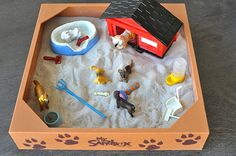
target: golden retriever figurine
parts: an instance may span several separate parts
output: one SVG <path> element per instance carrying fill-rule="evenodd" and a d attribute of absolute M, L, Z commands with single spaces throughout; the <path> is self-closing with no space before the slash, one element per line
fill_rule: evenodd
<path fill-rule="evenodd" d="M 90 69 L 95 71 L 96 75 L 96 80 L 95 78 L 94 83 L 99 84 L 105 84 L 109 82 L 110 82 L 112 81 L 108 79 L 105 75 L 105 70 L 101 68 L 99 68 L 95 66 L 91 66 Z"/>
<path fill-rule="evenodd" d="M 40 108 L 40 111 L 42 111 L 45 109 L 43 108 L 49 109 L 49 105 L 48 107 L 49 102 L 47 93 L 44 91 L 44 89 L 40 83 L 36 80 L 33 81 L 33 82 L 35 86 L 34 91 L 35 91 L 35 95 L 38 99 L 39 104 Z"/>

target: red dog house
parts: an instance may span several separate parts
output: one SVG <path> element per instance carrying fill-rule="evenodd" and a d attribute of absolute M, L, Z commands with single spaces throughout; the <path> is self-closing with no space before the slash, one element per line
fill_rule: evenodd
<path fill-rule="evenodd" d="M 109 35 L 112 36 L 118 35 L 124 32 L 124 30 L 128 30 L 136 34 L 136 41 L 128 44 L 133 46 L 137 51 L 142 52 L 149 52 L 157 56 L 162 58 L 165 54 L 174 41 L 176 40 L 178 31 L 182 25 L 182 22 L 156 1 L 148 0 L 123 0 L 119 1 L 113 1 L 103 14 L 101 17 L 102 18 L 106 19 L 108 28 Z"/>

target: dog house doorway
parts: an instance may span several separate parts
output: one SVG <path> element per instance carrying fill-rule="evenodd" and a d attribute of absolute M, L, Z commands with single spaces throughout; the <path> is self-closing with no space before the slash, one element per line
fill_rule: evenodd
<path fill-rule="evenodd" d="M 121 35 L 126 29 L 116 26 L 116 35 Z M 129 41 L 129 44 L 132 45 L 137 45 L 138 41 L 138 36 L 139 35 L 135 34 L 135 39 L 131 41 Z"/>

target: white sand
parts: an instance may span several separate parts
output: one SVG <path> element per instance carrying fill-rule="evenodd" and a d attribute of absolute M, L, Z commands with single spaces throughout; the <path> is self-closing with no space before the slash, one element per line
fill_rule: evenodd
<path fill-rule="evenodd" d="M 166 128 L 171 126 L 177 119 L 172 119 L 168 122 L 163 121 L 164 113 L 166 110 L 165 103 L 167 99 L 175 95 L 175 88 L 180 85 L 170 87 L 165 84 L 165 78 L 172 68 L 172 64 L 176 57 L 180 57 L 187 58 L 187 53 L 186 42 L 181 32 L 176 42 L 172 45 L 164 59 L 160 59 L 147 54 L 139 54 L 130 47 L 122 51 L 117 50 L 112 48 L 110 39 L 107 33 L 106 24 L 104 20 L 92 18 L 56 17 L 51 20 L 45 25 L 42 45 L 38 60 L 34 78 L 42 84 L 49 95 L 50 102 L 48 111 L 56 111 L 60 113 L 63 123 L 60 127 L 72 127 L 89 128 L 93 127 L 104 128 L 148 128 L 161 127 Z M 50 61 L 46 61 L 42 59 L 44 55 L 54 56 L 50 48 L 49 43 L 50 35 L 53 29 L 62 24 L 82 19 L 89 20 L 95 24 L 100 35 L 100 40 L 88 53 L 82 56 L 71 56 L 63 57 L 62 64 L 56 65 Z M 130 62 L 132 58 L 135 63 L 130 79 L 129 84 L 133 82 L 137 81 L 142 85 L 139 89 L 133 92 L 129 98 L 129 102 L 134 104 L 136 108 L 133 119 L 128 113 L 126 109 L 116 109 L 116 102 L 113 96 L 106 97 L 94 96 L 94 91 L 108 91 L 112 94 L 116 90 L 125 89 L 128 84 L 119 82 L 119 75 L 117 70 Z M 67 82 L 68 88 L 109 117 L 105 120 L 85 106 L 69 95 L 61 91 L 55 90 L 56 82 L 62 78 Z M 180 93 L 180 98 L 184 109 L 183 113 L 178 114 L 179 117 L 191 106 L 194 100 L 194 95 L 191 77 L 188 70 L 185 82 L 181 84 L 183 87 Z M 89 70 L 90 65 L 95 65 L 104 68 L 108 77 L 113 81 L 107 85 L 97 85 L 92 82 L 95 78 L 95 73 Z M 40 112 L 32 86 L 28 102 L 32 109 L 42 118 L 46 111 Z"/>

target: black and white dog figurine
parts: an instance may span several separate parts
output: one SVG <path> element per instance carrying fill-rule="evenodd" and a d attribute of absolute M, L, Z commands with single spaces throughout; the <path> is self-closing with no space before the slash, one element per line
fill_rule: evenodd
<path fill-rule="evenodd" d="M 117 108 L 121 108 L 120 107 L 127 109 L 129 113 L 131 116 L 132 118 L 133 116 L 134 111 L 135 113 L 135 106 L 122 98 L 121 98 L 119 94 L 121 93 L 119 91 L 115 91 L 114 94 L 115 100 L 116 98 Z"/>

